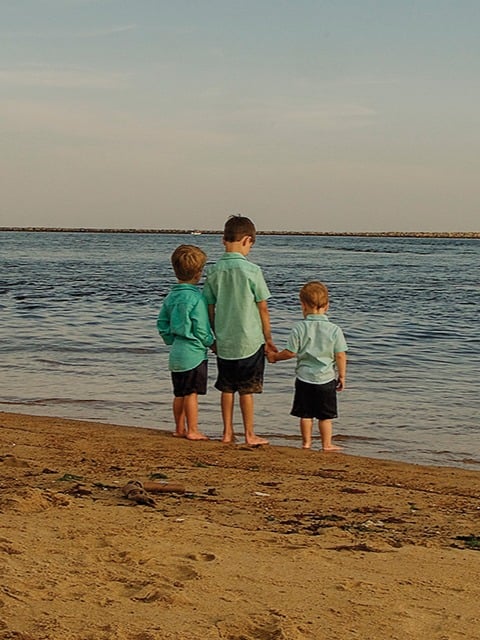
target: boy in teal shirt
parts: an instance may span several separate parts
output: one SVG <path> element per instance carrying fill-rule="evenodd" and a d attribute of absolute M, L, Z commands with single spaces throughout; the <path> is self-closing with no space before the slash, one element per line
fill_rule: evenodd
<path fill-rule="evenodd" d="M 313 420 L 318 419 L 323 451 L 337 451 L 342 449 L 332 443 L 332 418 L 337 418 L 337 401 L 336 392 L 345 389 L 347 344 L 341 328 L 330 322 L 325 314 L 329 309 L 328 289 L 323 283 L 312 281 L 303 286 L 300 292 L 300 298 L 304 319 L 293 327 L 287 341 L 287 347 L 283 351 L 269 354 L 268 361 L 273 363 L 297 357 L 296 369 L 295 394 L 291 414 L 300 418 L 300 425 L 304 449 L 311 449 Z"/>
<path fill-rule="evenodd" d="M 209 438 L 198 430 L 198 395 L 205 395 L 207 386 L 207 348 L 214 343 L 214 337 L 210 326 L 206 302 L 197 285 L 201 277 L 207 258 L 206 254 L 198 247 L 190 245 L 181 245 L 172 253 L 171 260 L 178 283 L 174 285 L 164 301 L 159 313 L 157 324 L 158 331 L 166 344 L 171 346 L 169 361 L 174 393 L 173 408 L 175 423 L 175 436 L 187 438 L 191 440 L 205 440 Z"/>
<path fill-rule="evenodd" d="M 265 359 L 265 348 L 269 353 L 277 350 L 272 340 L 267 300 L 270 294 L 260 268 L 246 259 L 255 241 L 257 231 L 251 219 L 241 216 L 230 216 L 225 224 L 223 239 L 225 252 L 218 262 L 207 270 L 204 293 L 208 306 L 211 323 L 215 331 L 218 375 L 215 385 L 221 392 L 221 406 L 224 430 L 222 441 L 231 444 L 235 439 L 233 423 L 234 394 L 238 391 L 246 443 L 252 445 L 268 444 L 268 441 L 255 435 L 254 428 L 254 393 L 262 393 Z"/>

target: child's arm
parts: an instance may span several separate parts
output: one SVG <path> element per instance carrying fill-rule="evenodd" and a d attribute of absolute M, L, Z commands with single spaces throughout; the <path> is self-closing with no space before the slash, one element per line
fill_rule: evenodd
<path fill-rule="evenodd" d="M 337 371 L 337 388 L 336 386 L 337 391 L 341 391 L 345 388 L 346 374 L 347 357 L 345 352 L 336 352 L 335 355 L 335 359 Z"/>
<path fill-rule="evenodd" d="M 215 314 L 215 304 L 208 304 L 208 314 L 211 328 L 214 332 Z M 210 345 L 211 350 L 216 354 L 217 353 L 216 342 L 215 340 L 212 345 Z"/>
<path fill-rule="evenodd" d="M 279 352 L 269 353 L 267 357 L 269 363 L 275 363 L 281 361 L 288 360 L 294 358 L 297 354 L 287 349 L 285 349 Z"/>
<path fill-rule="evenodd" d="M 266 352 L 268 357 L 268 353 L 277 353 L 278 349 L 274 343 L 272 338 L 271 329 L 270 318 L 267 301 L 263 300 L 264 301 L 257 302 L 257 305 L 261 319 L 262 329 L 265 341 Z"/>
<path fill-rule="evenodd" d="M 211 327 L 214 331 L 215 313 L 215 304 L 208 304 L 208 313 Z"/>
<path fill-rule="evenodd" d="M 190 318 L 192 325 L 192 331 L 194 336 L 200 340 L 205 347 L 209 347 L 213 344 L 215 339 L 212 331 L 206 304 L 205 300 L 202 297 L 201 301 L 193 307 L 190 314 Z"/>
<path fill-rule="evenodd" d="M 157 328 L 159 333 L 166 345 L 173 345 L 174 337 L 170 330 L 170 322 L 168 313 L 165 308 L 165 306 L 162 306 L 157 321 Z"/>

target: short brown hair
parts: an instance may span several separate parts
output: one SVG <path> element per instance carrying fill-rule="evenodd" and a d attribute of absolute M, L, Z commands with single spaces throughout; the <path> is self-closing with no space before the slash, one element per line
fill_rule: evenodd
<path fill-rule="evenodd" d="M 254 223 L 249 218 L 239 215 L 231 215 L 227 220 L 224 227 L 224 232 L 223 239 L 227 242 L 234 242 L 239 241 L 246 236 L 251 237 L 254 244 L 256 237 L 256 229 Z"/>
<path fill-rule="evenodd" d="M 300 291 L 300 300 L 310 308 L 319 309 L 326 306 L 329 301 L 329 296 L 327 287 L 322 283 L 318 281 L 312 281 L 305 284 Z"/>
<path fill-rule="evenodd" d="M 181 281 L 188 281 L 192 279 L 203 270 L 207 260 L 207 256 L 202 249 L 193 245 L 179 245 L 171 255 L 171 261 L 176 277 Z"/>

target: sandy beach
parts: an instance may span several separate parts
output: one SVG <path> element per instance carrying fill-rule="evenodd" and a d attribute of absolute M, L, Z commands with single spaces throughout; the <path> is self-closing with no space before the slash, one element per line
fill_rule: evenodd
<path fill-rule="evenodd" d="M 241 444 L 225 446 L 216 441 L 191 443 L 161 431 L 0 412 L 0 638 L 22 640 L 284 640 L 407 639 L 472 640 L 480 636 L 480 473 L 456 468 L 428 467 L 282 447 L 251 448 Z M 122 490 L 129 481 L 137 481 L 149 490 L 144 493 Z"/>

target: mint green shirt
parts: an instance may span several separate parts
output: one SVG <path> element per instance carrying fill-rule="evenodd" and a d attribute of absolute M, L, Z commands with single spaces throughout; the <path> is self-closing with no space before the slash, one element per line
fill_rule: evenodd
<path fill-rule="evenodd" d="M 205 286 L 203 292 L 208 304 L 215 305 L 215 330 L 217 354 L 220 358 L 231 360 L 243 359 L 255 354 L 264 342 L 262 325 L 257 303 L 268 299 L 270 294 L 260 267 L 248 261 L 242 254 L 235 252 L 225 252 L 216 264 L 207 269 Z"/>
<path fill-rule="evenodd" d="M 309 383 L 322 384 L 335 380 L 335 354 L 346 351 L 348 347 L 342 330 L 336 325 L 330 322 L 325 314 L 311 314 L 293 326 L 287 341 L 286 349 L 296 354 L 296 376 L 299 380 Z"/>
<path fill-rule="evenodd" d="M 166 344 L 171 346 L 169 357 L 169 367 L 170 371 L 178 372 L 187 371 L 195 368 L 208 357 L 207 347 L 213 344 L 214 338 L 209 321 L 207 304 L 199 288 L 195 285 L 180 283 L 173 286 L 170 292 L 165 298 L 159 313 L 157 324 L 158 331 Z"/>

